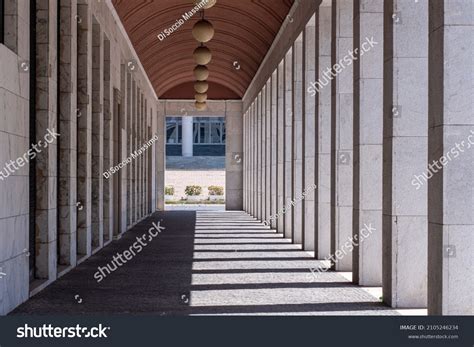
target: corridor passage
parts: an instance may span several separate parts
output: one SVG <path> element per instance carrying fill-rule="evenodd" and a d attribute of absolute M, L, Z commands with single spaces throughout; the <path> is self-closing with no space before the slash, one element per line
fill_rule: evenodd
<path fill-rule="evenodd" d="M 201 212 L 185 211 L 169 211 L 156 213 L 141 222 L 119 240 L 113 242 L 16 309 L 12 314 L 98 314 L 223 315 L 235 314 L 254 315 L 264 314 L 332 315 L 393 315 L 397 312 L 385 306 L 377 299 L 339 274 L 328 272 L 313 276 L 309 269 L 323 266 L 322 262 L 313 259 L 311 255 L 243 212 L 205 211 Z M 153 233 L 159 235 L 143 246 L 141 251 L 98 283 L 94 276 L 99 269 L 111 264 L 114 256 L 132 248 L 138 237 L 149 234 L 149 229 L 159 222 L 164 229 L 159 234 L 152 228 Z"/>

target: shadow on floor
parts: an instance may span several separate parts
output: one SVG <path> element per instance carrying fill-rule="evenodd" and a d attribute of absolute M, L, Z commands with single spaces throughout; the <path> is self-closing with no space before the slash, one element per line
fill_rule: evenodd
<path fill-rule="evenodd" d="M 168 211 L 157 213 L 138 224 L 121 239 L 111 244 L 15 310 L 12 314 L 138 314 L 171 315 L 344 315 L 394 315 L 395 311 L 383 305 L 379 300 L 336 273 L 328 272 L 313 275 L 309 269 L 321 267 L 323 262 L 314 259 L 299 246 L 266 227 L 248 215 L 242 212 L 198 211 Z M 93 277 L 99 267 L 103 267 L 112 260 L 113 256 L 126 250 L 158 220 L 166 229 L 140 253 L 99 283 Z"/>

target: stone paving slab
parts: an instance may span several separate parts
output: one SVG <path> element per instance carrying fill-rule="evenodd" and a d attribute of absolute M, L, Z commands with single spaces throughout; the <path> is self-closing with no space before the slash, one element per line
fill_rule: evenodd
<path fill-rule="evenodd" d="M 384 305 L 375 297 L 337 273 L 327 272 L 314 277 L 308 269 L 322 265 L 321 261 L 316 260 L 276 232 L 262 226 L 260 222 L 242 212 L 169 211 L 156 213 L 136 226 L 121 239 L 112 243 L 19 307 L 12 314 L 145 314 L 168 315 L 396 315 L 396 311 Z M 99 283 L 93 278 L 97 268 L 106 266 L 114 255 L 127 249 L 135 242 L 137 237 L 146 233 L 153 223 L 160 221 L 166 229 L 131 260 L 110 274 L 106 279 Z M 250 230 L 241 231 L 242 224 Z M 230 226 L 229 230 L 218 230 Z"/>

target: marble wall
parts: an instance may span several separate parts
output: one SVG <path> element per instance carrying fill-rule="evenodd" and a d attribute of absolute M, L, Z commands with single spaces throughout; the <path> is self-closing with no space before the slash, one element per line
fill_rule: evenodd
<path fill-rule="evenodd" d="M 0 315 L 8 312 L 28 298 L 29 292 L 28 247 L 29 231 L 29 163 L 18 163 L 16 158 L 22 158 L 29 149 L 29 31 L 30 20 L 29 9 L 25 2 L 19 2 L 7 1 L 6 13 L 13 17 L 6 20 L 11 20 L 17 25 L 7 25 L 6 45 L 0 44 L 0 155 L 0 193 L 1 197 L 0 202 Z M 9 164 L 10 170 L 4 165 Z M 19 170 L 14 169 L 13 163 Z"/>
<path fill-rule="evenodd" d="M 159 129 L 157 97 L 110 2 L 75 0 L 37 0 L 36 5 L 36 68 L 34 79 L 36 83 L 35 124 L 35 139 L 30 138 L 29 84 L 30 78 L 30 50 L 29 43 L 30 7 L 27 1 L 7 1 L 6 13 L 9 26 L 4 46 L 0 44 L 0 149 L 0 163 L 13 167 L 10 161 L 18 162 L 18 168 L 11 171 L 6 166 L 0 181 L 0 193 L 7 199 L 2 199 L 0 204 L 0 274 L 0 297 L 0 314 L 5 314 L 41 290 L 116 237 L 120 237 L 123 233 L 158 207 L 157 191 L 164 189 L 156 179 L 157 174 L 149 168 L 157 167 L 155 154 L 165 149 L 158 142 L 131 165 L 140 173 L 140 180 L 130 182 L 136 190 L 140 184 L 141 201 L 131 208 L 126 198 L 127 170 L 120 173 L 120 181 L 103 177 L 103 172 L 111 166 L 130 156 L 140 146 L 164 128 Z M 36 153 L 36 192 L 35 229 L 29 230 L 29 160 L 33 151 L 29 146 L 49 138 L 48 145 Z M 136 95 L 140 95 L 140 108 L 134 109 L 131 115 L 141 133 L 131 133 L 125 114 L 128 97 L 127 78 L 134 83 Z M 134 218 L 128 226 L 124 217 L 127 210 L 132 210 Z M 30 232 L 34 232 L 34 252 L 30 252 Z M 127 148 L 126 143 L 129 136 L 136 146 Z M 34 266 L 30 269 L 30 257 L 34 257 Z M 56 50 L 58 38 L 61 51 Z M 58 36 L 58 19 L 61 28 Z"/>

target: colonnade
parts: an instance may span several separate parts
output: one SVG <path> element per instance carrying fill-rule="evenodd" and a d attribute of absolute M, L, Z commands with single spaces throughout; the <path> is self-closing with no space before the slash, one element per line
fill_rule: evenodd
<path fill-rule="evenodd" d="M 446 0 L 426 1 L 391 0 L 381 1 L 324 0 L 293 39 L 281 61 L 275 61 L 259 92 L 246 94 L 244 116 L 244 210 L 321 259 L 333 256 L 332 267 L 335 271 L 353 272 L 353 283 L 363 286 L 383 287 L 383 301 L 392 307 L 415 308 L 427 307 L 430 314 L 473 314 L 474 275 L 472 271 L 474 241 L 474 193 L 472 185 L 474 172 L 473 60 L 474 52 L 473 19 L 474 3 L 469 0 L 450 1 Z M 290 14 L 283 27 L 297 26 Z"/>

